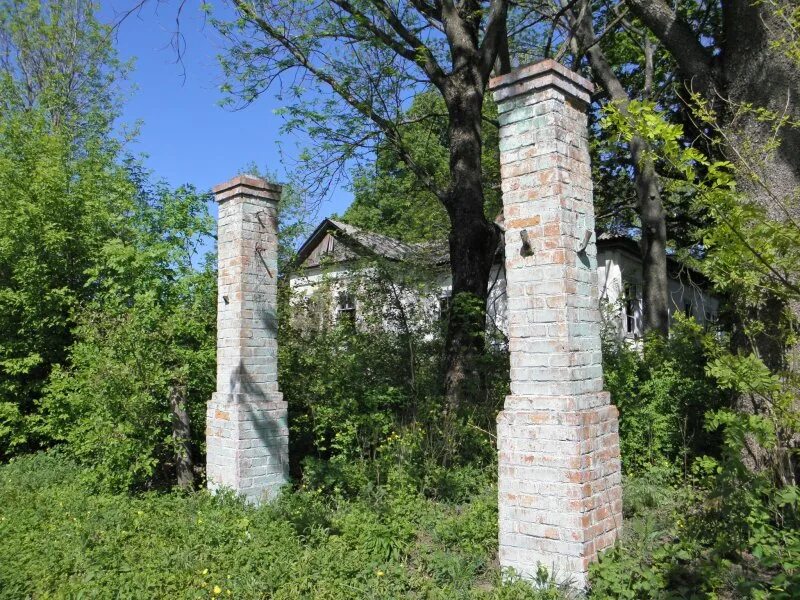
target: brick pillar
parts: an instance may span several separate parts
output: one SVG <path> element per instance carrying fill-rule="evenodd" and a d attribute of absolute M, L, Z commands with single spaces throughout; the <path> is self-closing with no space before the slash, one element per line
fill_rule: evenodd
<path fill-rule="evenodd" d="M 592 188 L 586 112 L 593 84 L 550 59 L 493 79 L 491 85 L 499 109 L 501 170 L 504 211 L 509 343 L 511 358 L 511 391 L 498 418 L 500 563 L 527 577 L 534 577 L 540 564 L 560 581 L 571 581 L 575 587 L 586 587 L 588 566 L 598 552 L 613 545 L 621 526 L 621 480 L 617 412 L 603 388 Z"/>
<path fill-rule="evenodd" d="M 288 443 L 287 406 L 278 390 L 277 375 L 277 207 L 282 187 L 245 174 L 213 188 L 219 207 L 218 226 L 217 387 L 207 408 L 207 476 L 209 489 L 230 488 L 255 503 L 273 497 L 288 478 Z"/>

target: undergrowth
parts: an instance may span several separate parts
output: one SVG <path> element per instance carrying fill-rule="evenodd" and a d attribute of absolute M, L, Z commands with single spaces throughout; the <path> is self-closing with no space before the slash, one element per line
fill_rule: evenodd
<path fill-rule="evenodd" d="M 466 503 L 450 503 L 426 498 L 396 476 L 387 485 L 364 489 L 355 497 L 346 498 L 308 489 L 289 490 L 273 504 L 255 508 L 230 495 L 213 496 L 205 492 L 179 493 L 114 494 L 92 487 L 92 481 L 79 466 L 53 452 L 18 458 L 0 470 L 0 598 L 306 598 L 479 598 L 516 599 L 560 597 L 554 588 L 538 590 L 510 577 L 502 578 L 496 561 L 497 531 L 496 491 L 489 471 Z"/>

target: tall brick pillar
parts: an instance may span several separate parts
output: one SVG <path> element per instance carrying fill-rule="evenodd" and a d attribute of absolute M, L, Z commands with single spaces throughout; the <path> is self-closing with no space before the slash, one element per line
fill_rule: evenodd
<path fill-rule="evenodd" d="M 498 418 L 500 563 L 527 577 L 534 577 L 540 564 L 560 581 L 571 581 L 575 587 L 586 587 L 588 566 L 598 552 L 612 545 L 621 527 L 621 481 L 617 412 L 603 388 L 591 170 L 587 139 L 587 109 L 593 84 L 550 59 L 493 79 L 491 85 L 499 110 L 501 171 L 504 212 L 509 340 L 511 359 L 511 391 Z"/>
<path fill-rule="evenodd" d="M 256 503 L 274 496 L 288 476 L 288 442 L 287 407 L 277 387 L 277 207 L 282 188 L 245 174 L 213 188 L 219 207 L 218 226 L 217 387 L 207 408 L 207 476 L 209 489 L 230 488 Z"/>

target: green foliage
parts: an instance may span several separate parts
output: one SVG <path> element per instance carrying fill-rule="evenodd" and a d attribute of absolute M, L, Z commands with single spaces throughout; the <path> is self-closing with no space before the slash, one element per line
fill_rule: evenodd
<path fill-rule="evenodd" d="M 96 5 L 75 0 L 32 2 L 5 0 L 0 3 L 0 201 L 0 355 L 0 458 L 39 444 L 30 422 L 43 386 L 54 366 L 63 363 L 72 340 L 76 313 L 93 295 L 88 274 L 103 246 L 126 229 L 126 217 L 133 208 L 133 186 L 125 170 L 118 163 L 119 144 L 108 132 L 119 107 L 117 85 L 127 70 L 117 59 L 109 31 L 95 19 Z"/>
<path fill-rule="evenodd" d="M 348 223 L 409 242 L 444 239 L 451 228 L 444 208 L 438 199 L 406 164 L 393 145 L 384 142 L 378 148 L 374 164 L 356 169 L 354 181 L 354 200 L 342 217 Z M 400 130 L 405 148 L 412 156 L 415 163 L 436 176 L 443 188 L 449 175 L 449 154 L 447 128 L 447 108 L 439 93 L 434 90 L 417 93 L 405 116 L 408 123 L 401 126 Z M 497 108 L 488 94 L 484 101 L 484 117 L 482 158 L 485 204 L 484 211 L 488 219 L 494 220 L 503 208 L 500 188 L 498 128 L 491 122 L 497 118 Z"/>
<path fill-rule="evenodd" d="M 121 495 L 99 492 L 84 482 L 84 470 L 55 453 L 20 458 L 0 468 L 0 533 L 4 541 L 0 554 L 0 598 L 86 596 L 90 597 L 251 598 L 460 598 L 517 600 L 561 597 L 554 589 L 534 590 L 527 584 L 511 578 L 504 584 L 496 565 L 496 490 L 485 482 L 466 506 L 436 502 L 392 484 L 351 500 L 327 497 L 310 490 L 287 494 L 276 503 L 256 509 L 228 496 L 212 496 L 208 493 Z"/>
<path fill-rule="evenodd" d="M 10 434 L 0 435 L 0 457 L 26 444 L 31 436 L 24 419 L 34 411 L 34 403 L 53 365 L 63 362 L 73 338 L 74 312 L 93 295 L 88 274 L 103 246 L 125 228 L 125 217 L 131 206 L 132 187 L 124 170 L 114 163 L 114 147 L 102 139 L 85 146 L 78 155 L 71 138 L 63 133 L 51 131 L 44 116 L 35 111 L 0 119 L 0 222 L 4 223 L 0 236 L 0 367 L 0 400 L 3 404 L 2 430 L 12 430 Z"/>
<path fill-rule="evenodd" d="M 65 451 L 86 465 L 91 463 L 99 480 L 113 489 L 125 489 L 170 480 L 171 460 L 177 448 L 171 434 L 170 396 L 178 393 L 184 400 L 193 425 L 195 452 L 199 457 L 206 403 L 214 388 L 216 298 L 215 273 L 209 265 L 198 271 L 192 265 L 201 236 L 210 235 L 212 223 L 207 212 L 207 198 L 186 187 L 174 192 L 161 184 L 154 189 L 140 189 L 137 211 L 129 216 L 129 237 L 113 239 L 101 248 L 87 285 L 95 289 L 92 300 L 81 307 L 67 366 L 55 368 L 40 405 L 39 432 L 47 439 L 66 443 Z"/>
<path fill-rule="evenodd" d="M 693 389 L 706 394 L 716 386 L 723 392 L 756 397 L 771 404 L 770 409 L 753 412 L 738 411 L 726 406 L 708 411 L 703 419 L 706 439 L 720 438 L 714 453 L 695 457 L 679 486 L 670 470 L 640 471 L 625 483 L 626 530 L 622 543 L 606 554 L 592 570 L 592 596 L 630 598 L 714 597 L 793 598 L 800 594 L 800 517 L 797 488 L 793 481 L 793 469 L 796 459 L 788 440 L 797 432 L 797 412 L 785 382 L 770 372 L 763 362 L 752 355 L 734 355 L 706 341 L 704 351 L 695 357 L 697 367 L 705 371 Z M 621 432 L 625 424 L 625 413 L 622 409 Z M 691 386 L 690 378 L 681 385 Z"/>
<path fill-rule="evenodd" d="M 697 234 L 702 241 L 702 260 L 695 260 L 687 252 L 683 258 L 711 279 L 719 291 L 731 295 L 740 314 L 753 307 L 764 307 L 771 299 L 790 300 L 800 297 L 797 266 L 800 262 L 800 229 L 792 219 L 776 219 L 763 204 L 756 199 L 743 197 L 737 190 L 737 179 L 752 179 L 761 185 L 755 154 L 773 152 L 774 148 L 752 148 L 737 167 L 728 161 L 710 159 L 695 146 L 685 144 L 683 126 L 666 122 L 663 114 L 654 103 L 633 101 L 629 106 L 627 117 L 611 105 L 607 108 L 604 124 L 628 141 L 635 135 L 642 136 L 648 143 L 654 158 L 662 161 L 677 175 L 666 185 L 671 192 L 689 195 L 693 200 L 695 214 L 708 214 L 711 222 Z M 692 96 L 692 115 L 697 122 L 713 131 L 719 131 L 716 112 L 697 96 Z M 757 119 L 771 124 L 775 131 L 792 125 L 783 116 L 749 106 L 733 107 L 741 113 L 757 113 Z M 781 211 L 791 213 L 797 199 L 778 197 L 776 191 L 766 190 Z M 757 328 L 759 323 L 750 322 L 749 326 Z"/>
<path fill-rule="evenodd" d="M 775 21 L 782 27 L 776 34 L 771 42 L 772 48 L 788 57 L 795 65 L 800 66 L 800 7 L 789 0 L 758 0 L 753 4 L 769 6 Z"/>
<path fill-rule="evenodd" d="M 121 63 L 114 48 L 112 27 L 99 23 L 96 17 L 99 4 L 82 0 L 47 0 L 32 2 L 21 0 L 3 0 L 0 5 L 0 107 L 3 118 L 34 110 L 45 116 L 50 125 L 85 141 L 87 132 L 107 131 L 119 110 L 120 93 L 118 86 L 128 72 L 130 65 Z"/>
<path fill-rule="evenodd" d="M 642 352 L 630 347 L 613 334 L 605 336 L 603 348 L 605 386 L 620 412 L 620 442 L 624 471 L 630 474 L 645 472 L 654 467 L 673 466 L 685 472 L 693 458 L 705 453 L 714 452 L 716 439 L 705 432 L 705 414 L 707 410 L 724 405 L 729 399 L 704 371 L 708 352 L 719 344 L 714 335 L 705 331 L 695 320 L 677 315 L 669 339 L 654 336 L 645 340 Z"/>
<path fill-rule="evenodd" d="M 405 300 L 412 294 L 429 295 L 424 276 L 408 268 L 367 261 L 363 266 L 364 277 L 354 276 L 344 283 L 333 277 L 324 277 L 309 296 L 283 289 L 280 303 L 279 380 L 290 410 L 290 456 L 294 459 L 293 472 L 309 487 L 352 495 L 369 486 L 384 484 L 391 477 L 401 477 L 411 488 L 432 497 L 462 499 L 475 491 L 474 474 L 494 462 L 495 449 L 491 437 L 497 408 L 502 401 L 507 383 L 507 355 L 503 349 L 490 350 L 484 362 L 489 397 L 485 407 L 461 414 L 452 444 L 445 444 L 440 372 L 443 322 L 422 305 Z M 357 309 L 356 323 L 335 317 L 336 297 L 346 286 Z"/>

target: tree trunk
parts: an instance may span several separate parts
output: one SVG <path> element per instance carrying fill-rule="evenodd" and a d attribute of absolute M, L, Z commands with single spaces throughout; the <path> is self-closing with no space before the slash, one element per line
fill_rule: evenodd
<path fill-rule="evenodd" d="M 701 43 L 701 39 L 665 0 L 627 0 L 627 4 L 671 53 L 678 63 L 686 96 L 691 91 L 697 93 L 717 111 L 719 131 L 725 142 L 719 147 L 725 158 L 737 166 L 737 187 L 751 200 L 765 208 L 770 218 L 777 221 L 796 220 L 800 217 L 800 206 L 796 199 L 800 185 L 800 128 L 784 126 L 775 132 L 774 121 L 762 119 L 758 109 L 764 109 L 797 122 L 800 118 L 800 69 L 772 43 L 785 25 L 772 14 L 769 5 L 756 3 L 751 0 L 734 0 L 722 3 L 721 27 L 718 33 L 722 52 L 715 56 Z M 781 310 L 772 310 L 771 315 L 763 315 L 769 324 L 765 329 L 773 335 L 765 334 L 757 343 L 760 355 L 774 368 L 788 365 L 786 340 L 779 334 Z M 796 318 L 800 318 L 800 306 L 790 306 Z"/>
<path fill-rule="evenodd" d="M 800 128 L 785 126 L 776 134 L 773 122 L 763 120 L 756 109 L 766 109 L 795 121 L 800 120 L 800 69 L 772 43 L 778 41 L 775 35 L 786 27 L 771 11 L 769 6 L 748 0 L 734 0 L 722 3 L 721 39 L 722 53 L 718 56 L 711 54 L 688 24 L 680 18 L 664 0 L 627 0 L 633 11 L 673 55 L 678 63 L 684 88 L 696 92 L 718 110 L 721 132 L 725 137 L 724 153 L 740 169 L 739 188 L 770 211 L 770 216 L 779 220 L 787 218 L 786 200 L 800 189 Z M 765 160 L 754 160 L 747 155 L 776 142 L 778 148 Z"/>
<path fill-rule="evenodd" d="M 658 178 L 652 161 L 646 155 L 646 142 L 636 135 L 629 144 L 637 196 L 637 206 L 641 224 L 641 252 L 643 275 L 644 332 L 655 332 L 667 336 L 669 328 L 667 259 L 666 252 L 667 237 L 666 216 L 660 194 Z M 586 4 L 572 13 L 571 18 L 580 47 L 585 48 L 593 72 L 612 101 L 623 114 L 627 113 L 630 97 L 613 70 L 604 53 L 595 39 L 591 8 Z M 646 94 L 652 83 L 652 56 L 646 59 Z M 577 14 L 581 14 L 581 22 L 577 23 Z"/>
<path fill-rule="evenodd" d="M 184 489 L 192 489 L 194 485 L 194 465 L 192 457 L 190 419 L 186 408 L 185 387 L 180 385 L 174 385 L 170 392 L 170 408 L 172 419 L 172 432 L 177 485 Z"/>
<path fill-rule="evenodd" d="M 669 332 L 667 255 L 666 250 L 667 239 L 666 216 L 659 190 L 658 181 L 652 160 L 645 158 L 645 142 L 637 136 L 630 141 L 630 149 L 634 167 L 638 209 L 641 225 L 641 251 L 643 275 L 643 292 L 644 326 L 645 333 L 653 332 L 666 336 Z"/>
<path fill-rule="evenodd" d="M 451 232 L 449 238 L 453 299 L 445 344 L 445 364 L 444 383 L 446 403 L 449 412 L 454 414 L 471 399 L 480 397 L 483 382 L 477 360 L 484 351 L 484 338 L 486 323 L 486 302 L 490 270 L 499 239 L 496 227 L 485 218 L 481 158 L 481 126 L 484 82 L 471 69 L 464 69 L 461 75 L 453 78 L 449 92 L 445 97 L 449 113 L 450 167 L 450 184 L 443 200 L 451 222 Z"/>

